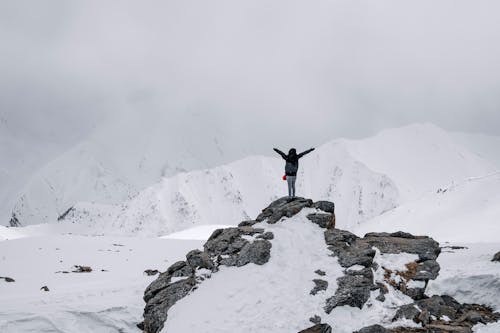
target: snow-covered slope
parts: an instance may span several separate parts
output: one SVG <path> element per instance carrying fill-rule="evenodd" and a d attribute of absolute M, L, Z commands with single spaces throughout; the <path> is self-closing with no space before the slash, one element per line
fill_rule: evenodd
<path fill-rule="evenodd" d="M 461 182 L 450 184 L 424 196 L 417 200 L 409 202 L 375 218 L 369 222 L 354 229 L 357 233 L 362 234 L 373 231 L 394 231 L 403 230 L 416 234 L 427 234 L 440 241 L 467 242 L 500 242 L 500 171 L 493 174 L 481 177 L 467 179 Z"/>
<path fill-rule="evenodd" d="M 249 157 L 218 168 L 185 173 L 169 178 L 143 191 L 139 195 L 119 206 L 107 206 L 87 204 L 79 204 L 67 216 L 65 220 L 87 224 L 100 232 L 123 233 L 137 233 L 149 235 L 160 235 L 188 228 L 196 225 L 219 224 L 232 224 L 255 217 L 266 203 L 284 195 L 286 191 L 286 183 L 281 180 L 283 172 L 283 163 L 280 159 L 265 157 Z M 341 226 L 350 227 L 382 213 L 397 206 L 398 192 L 394 183 L 384 175 L 374 172 L 352 158 L 341 143 L 332 142 L 319 148 L 301 161 L 302 167 L 298 176 L 297 191 L 302 195 L 336 202 L 338 221 Z"/>
<path fill-rule="evenodd" d="M 227 133 L 209 125 L 210 120 L 199 114 L 195 118 L 181 115 L 174 123 L 165 113 L 145 111 L 141 113 L 124 113 L 124 117 L 107 122 L 90 133 L 84 140 L 61 153 L 56 157 L 41 159 L 42 164 L 36 169 L 30 167 L 29 172 L 21 173 L 16 165 L 0 170 L 0 183 L 5 190 L 0 195 L 8 199 L 0 207 L 1 224 L 8 224 L 11 215 L 15 214 L 21 225 L 26 225 L 57 221 L 57 218 L 78 202 L 97 202 L 103 204 L 117 204 L 136 195 L 139 191 L 159 181 L 162 176 L 171 176 L 183 171 L 210 167 L 245 156 L 246 151 L 227 138 Z M 8 159 L 19 160 L 19 154 L 30 154 L 30 150 L 2 142 L 2 147 L 15 156 L 4 155 Z M 10 185 L 10 178 L 16 182 Z"/>
<path fill-rule="evenodd" d="M 142 234 L 159 235 L 199 225 L 233 223 L 256 215 L 262 205 L 286 194 L 286 185 L 281 179 L 283 172 L 283 162 L 276 154 L 272 157 L 255 156 L 210 169 L 198 170 L 213 163 L 220 157 L 238 156 L 241 152 L 225 140 L 225 147 L 215 138 L 211 149 L 195 153 L 192 148 L 197 144 L 166 133 L 163 126 L 154 123 L 154 117 L 144 119 L 139 116 L 121 120 L 112 126 L 97 132 L 89 139 L 48 164 L 31 179 L 16 203 L 14 212 L 21 224 L 26 225 L 44 222 L 55 222 L 73 206 L 65 220 L 86 224 L 99 232 L 126 234 L 138 232 Z M 298 195 L 334 201 L 337 205 L 338 225 L 343 228 L 351 228 L 395 207 L 416 199 L 454 182 L 458 183 L 468 178 L 492 174 L 498 167 L 458 144 L 448 133 L 433 125 L 423 124 L 384 131 L 373 137 L 361 140 L 335 140 L 318 147 L 316 151 L 302 159 L 297 187 Z M 147 135 L 136 135 L 137 128 L 147 129 Z M 163 176 L 159 183 L 142 189 Z M 193 137 L 188 133 L 183 133 L 185 138 Z M 215 137 L 224 133 L 213 133 Z"/>
<path fill-rule="evenodd" d="M 496 136 L 481 134 L 476 134 L 456 132 L 451 134 L 452 138 L 458 143 L 466 147 L 471 151 L 476 153 L 479 156 L 494 163 L 497 168 L 500 169 L 500 137 Z"/>
<path fill-rule="evenodd" d="M 362 140 L 336 140 L 319 147 L 312 153 L 302 159 L 298 178 L 297 193 L 318 200 L 323 199 L 333 201 L 337 204 L 337 222 L 339 227 L 348 229 L 353 228 L 398 206 L 435 192 L 439 188 L 455 182 L 459 183 L 468 178 L 490 174 L 496 170 L 495 166 L 454 142 L 446 132 L 432 125 L 414 125 L 386 131 L 374 137 Z M 212 169 L 182 173 L 173 177 L 165 178 L 159 183 L 146 189 L 130 200 L 115 206 L 78 203 L 65 220 L 85 224 L 102 232 L 113 233 L 160 235 L 199 225 L 233 223 L 256 216 L 260 208 L 266 203 L 286 194 L 286 185 L 280 178 L 283 173 L 283 163 L 280 158 L 260 157 L 254 156 Z M 396 225 L 404 228 L 406 223 L 401 219 Z"/>
<path fill-rule="evenodd" d="M 498 170 L 494 164 L 466 148 L 455 141 L 453 136 L 432 124 L 421 124 L 408 126 L 384 131 L 373 137 L 357 141 L 347 141 L 347 150 L 357 159 L 373 170 L 385 174 L 397 184 L 403 201 L 415 199 L 428 192 L 433 192 L 438 188 L 454 182 L 459 182 L 467 178 L 486 175 Z"/>

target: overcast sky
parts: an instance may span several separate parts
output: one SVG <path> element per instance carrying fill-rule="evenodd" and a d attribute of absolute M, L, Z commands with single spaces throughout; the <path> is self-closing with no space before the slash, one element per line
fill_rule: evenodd
<path fill-rule="evenodd" d="M 207 126 L 217 126 L 233 132 L 235 137 L 250 137 L 261 143 L 293 141 L 312 146 L 337 137 L 364 137 L 385 128 L 416 122 L 432 122 L 447 129 L 500 135 L 500 2 L 496 0 L 422 0 L 418 1 L 302 0 L 230 0 L 56 1 L 0 1 L 0 115 L 18 134 L 26 133 L 42 139 L 76 140 L 113 117 L 125 117 L 130 113 L 164 113 L 174 125 L 180 117 L 183 125 L 199 119 L 211 119 Z"/>

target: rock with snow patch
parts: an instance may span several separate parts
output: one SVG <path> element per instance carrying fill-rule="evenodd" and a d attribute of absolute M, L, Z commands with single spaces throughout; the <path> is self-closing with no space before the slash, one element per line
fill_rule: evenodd
<path fill-rule="evenodd" d="M 408 319 L 418 323 L 422 323 L 423 325 L 436 324 L 442 325 L 470 327 L 478 323 L 490 323 L 500 320 L 500 313 L 495 313 L 488 307 L 475 304 L 461 304 L 451 297 L 446 295 L 439 296 L 435 294 L 433 297 L 402 306 L 398 310 L 393 320 L 404 319 Z"/>
<path fill-rule="evenodd" d="M 144 321 L 141 326 L 144 331 L 154 333 L 161 331 L 167 318 L 168 310 L 179 300 L 188 295 L 190 291 L 192 291 L 196 284 L 194 277 L 190 277 L 170 284 L 168 286 L 160 291 L 152 298 L 148 302 L 144 311 Z"/>
<path fill-rule="evenodd" d="M 274 234 L 271 232 L 266 232 L 264 233 L 255 237 L 258 239 L 270 240 L 274 239 Z"/>
<path fill-rule="evenodd" d="M 337 279 L 338 287 L 334 295 L 326 300 L 325 312 L 330 313 L 335 307 L 348 305 L 352 307 L 356 307 L 362 309 L 363 306 L 370 297 L 370 291 L 377 289 L 377 288 L 373 283 L 373 273 L 370 268 L 366 268 L 359 271 L 346 271 L 344 276 Z"/>
<path fill-rule="evenodd" d="M 426 236 L 414 236 L 410 234 L 402 232 L 397 232 L 393 233 L 370 233 L 366 234 L 362 241 L 379 249 L 383 253 L 395 254 L 406 253 L 417 254 L 420 261 L 434 260 L 439 256 L 441 249 L 438 242 Z"/>
<path fill-rule="evenodd" d="M 216 272 L 220 265 L 241 267 L 249 263 L 262 265 L 269 260 L 272 245 L 267 239 L 257 239 L 257 235 L 272 239 L 273 233 L 265 233 L 264 229 L 247 225 L 241 227 L 221 229 L 216 229 L 204 245 L 204 251 L 192 250 L 186 256 L 186 261 L 179 261 L 172 265 L 146 288 L 143 299 L 146 303 L 143 316 L 145 320 L 137 326 L 145 332 L 150 333 L 157 333 L 162 329 L 167 318 L 168 311 L 177 301 L 186 296 L 208 277 L 206 271 L 210 273 Z"/>
<path fill-rule="evenodd" d="M 214 268 L 214 264 L 210 258 L 209 254 L 196 249 L 191 251 L 186 255 L 187 263 L 193 268 L 203 268 L 211 270 Z"/>
<path fill-rule="evenodd" d="M 313 201 L 309 199 L 305 199 L 300 197 L 291 198 L 287 197 L 283 197 L 273 202 L 269 206 L 262 210 L 262 213 L 255 220 L 260 222 L 266 220 L 268 224 L 273 224 L 285 217 L 289 218 L 295 215 L 300 212 L 303 208 L 308 207 L 312 207 Z"/>

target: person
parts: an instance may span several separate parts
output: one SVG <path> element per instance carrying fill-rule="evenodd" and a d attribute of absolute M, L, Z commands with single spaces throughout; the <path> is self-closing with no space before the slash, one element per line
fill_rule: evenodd
<path fill-rule="evenodd" d="M 288 194 L 290 198 L 295 197 L 295 187 L 296 177 L 299 165 L 299 159 L 305 155 L 313 151 L 316 148 L 312 148 L 301 153 L 297 154 L 295 148 L 291 148 L 288 154 L 283 153 L 283 152 L 276 148 L 272 149 L 277 152 L 286 162 L 285 167 L 285 172 L 286 178 L 288 185 Z"/>

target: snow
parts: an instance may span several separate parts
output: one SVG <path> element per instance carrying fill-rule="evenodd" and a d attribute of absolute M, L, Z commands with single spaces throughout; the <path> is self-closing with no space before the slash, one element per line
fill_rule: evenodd
<path fill-rule="evenodd" d="M 442 244 L 442 246 L 464 246 L 468 248 L 453 250 L 445 247 L 438 258 L 438 262 L 441 266 L 441 270 L 437 279 L 433 281 L 429 281 L 427 292 L 430 294 L 446 294 L 455 298 L 460 302 L 484 304 L 491 306 L 497 311 L 500 311 L 500 263 L 491 261 L 494 254 L 500 251 L 500 242 L 495 243 L 468 243 Z"/>
<path fill-rule="evenodd" d="M 434 191 L 437 187 L 445 186 L 455 181 L 461 181 L 469 177 L 482 176 L 491 173 L 499 169 L 491 162 L 482 158 L 457 143 L 449 133 L 432 124 L 409 125 L 401 128 L 385 130 L 373 137 L 358 141 L 347 141 L 348 150 L 354 157 L 374 170 L 386 175 L 397 184 L 403 201 L 419 198 L 423 194 L 430 191 Z"/>
<path fill-rule="evenodd" d="M 384 303 L 374 300 L 378 293 L 374 292 L 368 302 L 362 310 L 346 306 L 336 308 L 328 316 L 323 309 L 327 298 L 334 295 L 337 284 L 336 279 L 343 275 L 343 270 L 327 248 L 323 235 L 323 230 L 309 221 L 305 216 L 311 211 L 306 209 L 294 217 L 283 222 L 272 225 L 259 225 L 275 234 L 269 262 L 262 266 L 251 264 L 239 268 L 233 267 L 225 267 L 201 284 L 198 289 L 174 305 L 169 311 L 169 317 L 162 332 L 272 332 L 281 333 L 299 331 L 310 326 L 309 318 L 318 315 L 338 333 L 350 333 L 359 328 L 378 323 L 394 325 L 391 320 L 395 314 L 397 306 L 413 302 L 410 298 L 391 288 L 391 292 L 386 295 L 387 299 Z M 377 251 L 376 261 L 382 266 L 394 269 L 404 269 L 404 264 L 412 261 L 419 257 L 411 254 L 393 255 L 382 255 Z M 320 292 L 314 296 L 309 294 L 314 285 L 312 280 L 320 278 L 329 282 L 327 292 Z M 313 272 L 318 269 L 325 270 L 326 274 L 323 278 Z M 381 267 L 377 272 L 379 279 L 383 280 L 383 271 Z"/>
<path fill-rule="evenodd" d="M 9 156 L 0 169 L 0 217 L 7 223 L 13 209 L 25 228 L 0 227 L 0 275 L 15 278 L 15 283 L 0 282 L 0 332 L 137 332 L 136 324 L 142 320 L 144 288 L 155 278 L 142 274 L 145 269 L 164 270 L 192 249 L 199 248 L 215 229 L 235 225 L 244 220 L 252 219 L 273 200 L 286 194 L 286 183 L 282 181 L 283 162 L 279 157 L 253 156 L 215 167 L 219 157 L 228 162 L 245 154 L 229 143 L 222 147 L 217 141 L 199 156 L 194 142 L 169 141 L 162 125 L 147 121 L 134 128 L 135 117 L 98 130 L 83 142 L 68 148 L 58 144 L 39 151 L 29 144 L 13 143 L 2 136 L 2 156 Z M 449 294 L 461 302 L 482 303 L 500 310 L 500 264 L 491 262 L 492 255 L 500 250 L 500 180 L 498 146 L 499 138 L 446 132 L 432 125 L 424 124 L 383 131 L 374 137 L 361 140 L 335 140 L 322 145 L 302 160 L 296 192 L 303 197 L 336 202 L 337 227 L 359 234 L 376 231 L 404 231 L 433 237 L 443 245 L 465 245 L 469 249 L 455 250 L 444 248 L 438 260 L 442 268 L 436 281 L 429 281 L 428 294 Z M 374 299 L 379 294 L 374 291 L 363 310 L 340 306 L 327 315 L 322 310 L 326 299 L 335 293 L 336 279 L 344 273 L 325 246 L 322 229 L 305 219 L 308 209 L 282 223 L 263 226 L 275 234 L 270 262 L 260 267 L 252 264 L 239 268 L 224 268 L 212 275 L 203 270 L 197 273 L 209 276 L 196 291 L 170 309 L 166 330 L 172 332 L 293 332 L 310 326 L 309 317 L 318 314 L 338 332 L 350 332 L 367 325 L 416 325 L 410 322 L 390 322 L 397 306 L 411 301 L 391 286 L 383 304 Z M 405 264 L 416 259 L 415 255 L 382 255 L 378 250 L 375 259 L 379 265 L 393 270 L 405 270 Z M 315 278 L 328 279 L 329 289 L 314 296 L 309 294 Z M 500 324 L 477 325 L 473 331 L 481 333 L 499 332 Z M 73 270 L 73 265 L 89 265 L 95 270 L 90 273 L 55 273 Z M 16 148 L 26 148 L 26 160 L 21 164 L 8 160 L 17 156 Z M 146 137 L 135 133 L 133 128 L 152 129 Z M 377 281 L 382 281 L 383 271 L 374 271 Z M 325 277 L 314 274 L 318 268 L 327 272 Z M 56 220 L 72 206 L 65 219 Z M 39 290 L 46 285 L 50 292 Z"/>
<path fill-rule="evenodd" d="M 171 264 L 184 258 L 186 253 L 202 246 L 203 242 L 198 240 L 151 239 L 123 237 L 90 237 L 66 234 L 64 229 L 60 234 L 53 231 L 44 235 L 38 230 L 38 236 L 27 236 L 17 239 L 0 241 L 0 276 L 7 276 L 16 280 L 12 284 L 0 280 L 0 332 L 5 333 L 38 332 L 99 332 L 137 332 L 135 325 L 141 321 L 144 304 L 142 298 L 145 287 L 157 277 L 143 274 L 145 269 L 156 269 L 163 271 Z M 75 265 L 92 266 L 92 273 L 56 273 L 62 271 L 72 271 Z M 46 286 L 51 290 L 47 292 L 39 290 L 42 286 Z"/>
<path fill-rule="evenodd" d="M 420 235 L 428 235 L 440 242 L 500 242 L 500 224 L 498 220 L 500 216 L 500 172 L 482 177 L 470 178 L 461 182 L 438 188 L 417 200 L 411 201 L 396 208 L 354 229 L 355 233 L 362 234 L 374 231 L 383 231 L 392 232 L 400 230 Z"/>
<path fill-rule="evenodd" d="M 146 189 L 133 198 L 118 206 L 93 205 L 88 203 L 78 204 L 65 220 L 86 225 L 106 234 L 139 234 L 147 236 L 158 236 L 201 225 L 221 224 L 226 225 L 235 225 L 242 221 L 254 218 L 272 201 L 286 194 L 286 183 L 281 180 L 283 172 L 283 161 L 279 158 L 260 157 L 254 156 L 212 169 L 182 173 L 170 178 L 164 178 L 161 182 Z M 297 194 L 314 199 L 334 201 L 338 208 L 336 212 L 339 227 L 348 228 L 374 217 L 396 206 L 398 199 L 397 187 L 385 176 L 372 171 L 352 158 L 341 144 L 332 143 L 324 145 L 302 159 L 297 184 Z"/>
<path fill-rule="evenodd" d="M 272 231 L 275 236 L 272 245 L 270 261 L 262 266 L 251 264 L 238 268 L 234 267 L 224 267 L 210 278 L 204 281 L 195 292 L 178 302 L 169 311 L 169 318 L 162 332 L 272 332 L 279 333 L 298 331 L 310 326 L 309 318 L 317 314 L 321 316 L 324 312 L 322 308 L 328 295 L 334 292 L 337 278 L 342 274 L 342 270 L 336 259 L 330 256 L 323 238 L 323 230 L 307 220 L 304 212 L 298 216 L 285 222 L 272 225 L 261 225 L 268 231 Z M 329 283 L 328 293 L 318 293 L 315 297 L 309 294 L 314 286 L 312 280 L 316 278 L 326 279 Z M 326 271 L 326 277 L 321 277 L 313 272 L 318 269 Z"/>
<path fill-rule="evenodd" d="M 232 227 L 228 225 L 204 225 L 200 226 L 191 228 L 169 234 L 159 238 L 166 239 L 192 240 L 207 240 L 212 234 L 216 229 L 222 229 Z"/>

